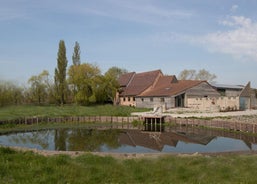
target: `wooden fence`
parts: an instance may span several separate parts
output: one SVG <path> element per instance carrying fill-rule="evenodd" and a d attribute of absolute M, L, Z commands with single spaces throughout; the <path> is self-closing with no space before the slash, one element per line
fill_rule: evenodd
<path fill-rule="evenodd" d="M 0 119 L 0 125 L 3 124 L 27 124 L 50 123 L 55 123 L 68 122 L 81 123 L 86 122 L 95 123 L 93 122 L 102 123 L 113 123 L 111 124 L 119 123 L 123 125 L 124 124 L 130 124 L 135 120 L 143 120 L 142 117 L 127 117 L 107 116 L 83 116 L 79 117 L 50 117 L 52 118 L 46 117 L 35 117 L 23 118 L 11 120 L 7 120 L 1 121 Z M 257 124 L 244 122 L 233 122 L 218 120 L 209 120 L 193 119 L 189 119 L 173 118 L 169 116 L 168 116 L 164 118 L 164 122 L 167 124 L 177 124 L 181 126 L 195 126 L 226 129 L 229 130 L 245 132 L 253 133 L 257 133 Z"/>
<path fill-rule="evenodd" d="M 181 126 L 196 126 L 214 128 L 224 129 L 229 130 L 245 132 L 253 133 L 257 133 L 257 125 L 256 123 L 240 122 L 233 122 L 221 120 L 212 120 L 194 119 L 189 119 L 173 118 L 169 116 L 167 116 L 164 121 L 167 123 L 173 123 L 177 124 Z"/>
<path fill-rule="evenodd" d="M 55 123 L 68 122 L 73 123 L 71 122 L 78 123 L 88 122 L 93 123 L 93 122 L 102 123 L 131 123 L 135 120 L 140 120 L 140 118 L 136 117 L 126 117 L 108 116 L 83 116 L 79 117 L 50 117 L 52 118 L 46 117 L 31 117 L 21 118 L 17 119 L 0 121 L 0 125 L 3 124 L 29 124 L 48 123 Z"/>

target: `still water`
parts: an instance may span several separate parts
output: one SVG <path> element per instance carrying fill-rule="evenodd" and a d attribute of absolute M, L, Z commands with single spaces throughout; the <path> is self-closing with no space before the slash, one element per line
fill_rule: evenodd
<path fill-rule="evenodd" d="M 12 133 L 0 135 L 0 145 L 34 148 L 41 150 L 52 150 L 73 151 L 108 152 L 131 153 L 154 153 L 158 152 L 167 153 L 171 152 L 182 153 L 192 153 L 197 152 L 201 153 L 208 152 L 247 151 L 252 150 L 257 150 L 257 136 L 248 136 L 243 134 L 232 132 L 225 132 L 214 130 L 210 130 L 188 127 L 167 127 L 161 132 L 151 132 L 134 129 L 93 129 L 83 128 L 71 128 L 53 129 L 33 131 Z"/>

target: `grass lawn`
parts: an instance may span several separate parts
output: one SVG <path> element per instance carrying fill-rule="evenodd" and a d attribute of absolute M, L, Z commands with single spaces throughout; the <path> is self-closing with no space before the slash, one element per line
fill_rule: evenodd
<path fill-rule="evenodd" d="M 0 147 L 0 184 L 5 183 L 98 183 L 171 183 L 239 183 L 257 183 L 257 155 L 239 155 L 233 154 L 229 155 L 207 156 L 181 156 L 177 155 L 163 156 L 156 158 L 150 158 L 118 159 L 108 156 L 102 157 L 86 153 L 76 157 L 71 157 L 67 155 L 44 156 L 28 151 L 24 152 L 18 151 L 8 148 Z M 129 116 L 132 111 L 144 111 L 148 109 L 136 109 L 129 107 L 119 107 L 108 105 L 104 106 L 92 106 L 88 107 L 76 106 L 65 106 L 61 107 L 53 106 L 15 106 L 0 108 L 0 120 L 7 119 L 15 119 L 20 117 L 39 116 L 57 117 L 62 116 L 81 116 L 100 115 Z M 8 129 L 15 130 L 26 128 L 30 128 L 34 129 L 46 126 L 71 126 L 68 124 L 59 123 L 50 125 L 14 125 L 11 127 L 0 127 L 0 132 Z"/>
<path fill-rule="evenodd" d="M 0 148 L 0 183 L 88 183 L 164 183 L 216 183 L 257 183 L 257 155 L 241 155 L 213 156 L 165 156 L 157 158 L 123 159 L 116 159 L 112 157 L 104 157 L 88 154 L 75 157 L 71 157 L 66 155 L 51 156 L 47 157 L 30 152 L 21 152 L 6 148 Z"/>
<path fill-rule="evenodd" d="M 53 117 L 74 116 L 94 116 L 98 115 L 107 116 L 129 116 L 133 112 L 137 112 L 148 111 L 149 109 L 136 108 L 132 107 L 119 106 L 107 105 L 83 106 L 72 105 L 58 106 L 40 106 L 26 105 L 22 105 L 20 106 L 13 106 L 1 107 L 0 110 L 0 120 L 5 120 L 16 119 L 26 117 L 38 116 L 39 117 Z"/>

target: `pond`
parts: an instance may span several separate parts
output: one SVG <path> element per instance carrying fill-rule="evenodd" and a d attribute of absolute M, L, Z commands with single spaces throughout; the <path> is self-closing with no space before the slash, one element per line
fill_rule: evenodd
<path fill-rule="evenodd" d="M 214 130 L 192 127 L 178 127 L 173 126 L 164 128 L 160 131 L 145 131 L 137 129 L 106 129 L 80 127 L 78 128 L 69 128 L 49 129 L 33 131 L 29 131 L 10 133 L 0 135 L 0 145 L 34 148 L 41 150 L 74 151 L 105 152 L 132 153 L 193 153 L 197 152 L 201 153 L 208 152 L 217 152 L 244 151 L 257 150 L 257 137 L 239 133 L 237 132 L 226 132 L 218 130 Z"/>

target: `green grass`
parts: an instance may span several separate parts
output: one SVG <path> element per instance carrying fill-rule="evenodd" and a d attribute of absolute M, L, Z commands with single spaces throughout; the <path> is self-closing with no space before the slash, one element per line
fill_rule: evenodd
<path fill-rule="evenodd" d="M 104 183 L 198 183 L 257 183 L 257 155 L 236 155 L 212 156 L 182 156 L 176 155 L 157 158 L 125 159 L 116 159 L 112 157 L 102 157 L 89 154 L 85 154 L 74 158 L 66 155 L 59 155 L 46 157 L 28 151 L 26 152 L 15 151 L 9 148 L 0 147 L 0 184 L 5 183 Z M 51 117 L 56 116 L 81 116 L 100 115 L 127 116 L 134 111 L 147 110 L 145 109 L 136 109 L 128 107 L 123 107 L 107 105 L 105 106 L 92 106 L 88 107 L 78 106 L 65 106 L 61 107 L 55 106 L 11 106 L 0 109 L 0 119 L 15 119 L 20 117 L 37 116 L 47 116 Z M 0 127 L 1 132 L 9 129 L 18 130 L 23 128 L 28 129 L 42 128 L 51 126 L 55 127 L 72 126 L 75 124 L 56 123 L 47 125 L 43 124 L 35 125 L 5 125 L 8 127 Z"/>
<path fill-rule="evenodd" d="M 257 155 L 238 155 L 216 156 L 165 156 L 158 158 L 128 159 L 116 159 L 109 156 L 103 157 L 87 154 L 72 158 L 69 156 L 63 155 L 51 156 L 47 157 L 35 154 L 31 152 L 23 152 L 15 151 L 9 148 L 0 148 L 0 183 L 166 183 L 241 183 L 257 183 Z"/>
<path fill-rule="evenodd" d="M 39 106 L 27 105 L 24 105 L 20 106 L 15 106 L 1 107 L 0 110 L 0 120 L 8 120 L 21 118 L 26 117 L 31 117 L 35 116 L 40 117 L 53 117 L 74 116 L 99 116 L 97 115 L 104 116 L 129 116 L 133 112 L 138 112 L 147 111 L 148 109 L 135 108 L 131 107 L 119 106 L 106 105 L 84 106 L 71 105 L 59 106 Z"/>

